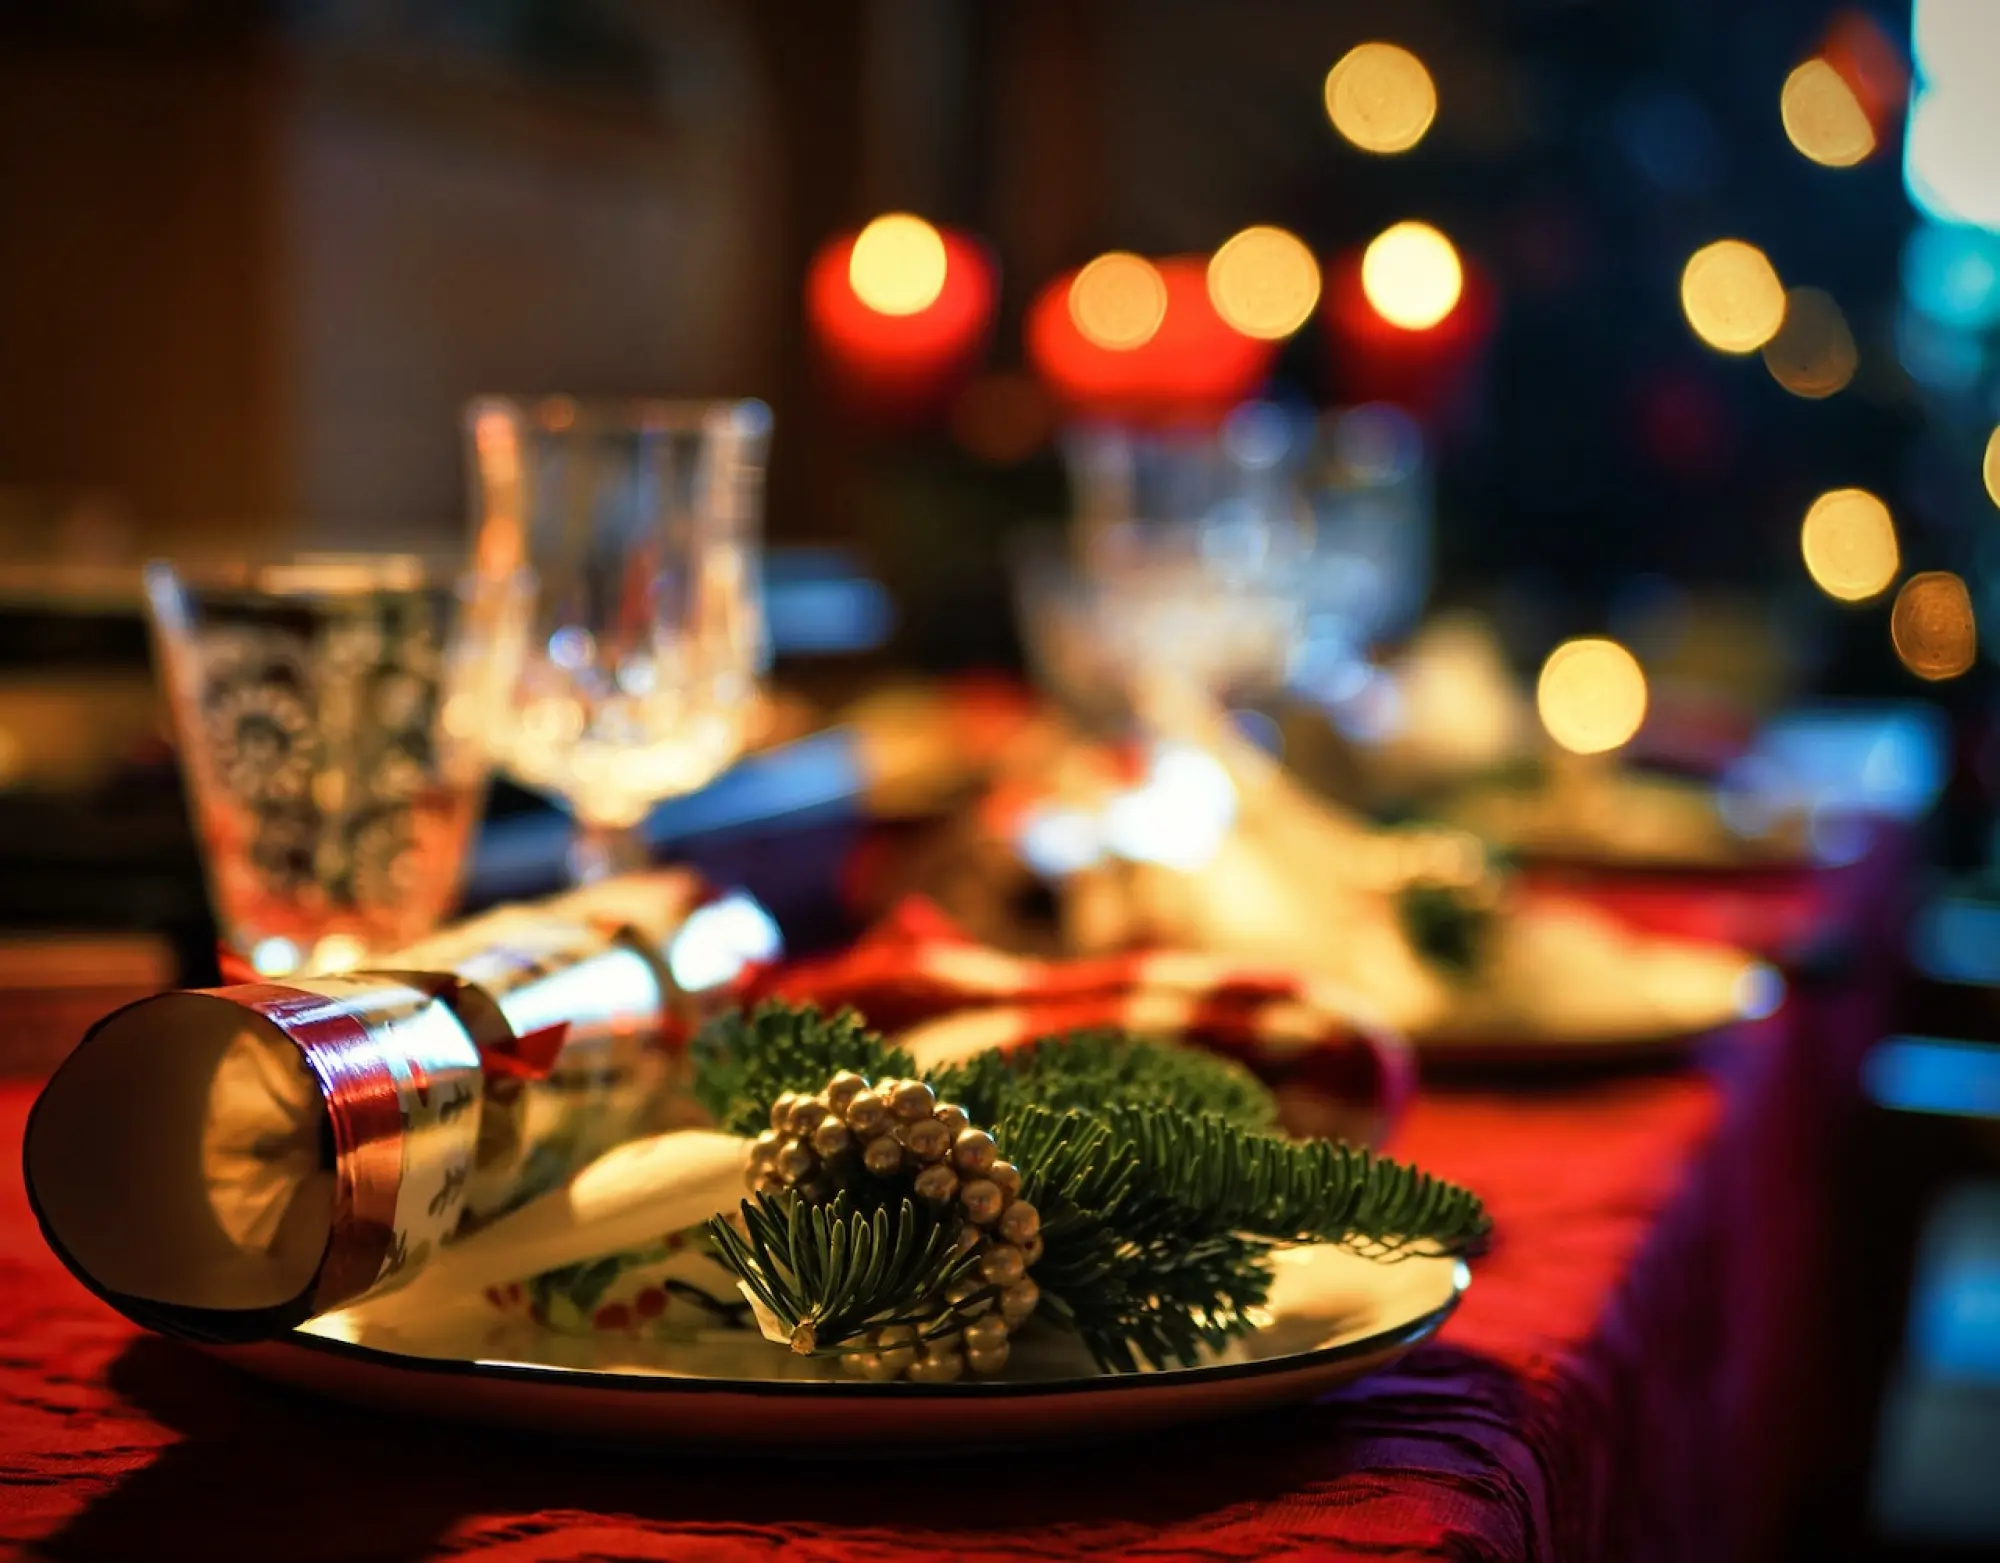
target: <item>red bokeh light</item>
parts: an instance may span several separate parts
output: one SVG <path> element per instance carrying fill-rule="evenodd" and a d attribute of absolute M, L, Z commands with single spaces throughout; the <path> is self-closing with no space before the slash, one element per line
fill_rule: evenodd
<path fill-rule="evenodd" d="M 1166 309 L 1157 333 L 1132 349 L 1110 349 L 1092 342 L 1080 332 L 1069 309 L 1069 291 L 1076 273 L 1066 271 L 1046 286 L 1030 305 L 1024 325 L 1027 356 L 1054 396 L 1071 409 L 1153 425 L 1200 421 L 1219 416 L 1255 391 L 1268 374 L 1279 344 L 1244 337 L 1217 314 L 1208 294 L 1206 257 L 1179 256 L 1155 263 L 1166 289 Z"/>
<path fill-rule="evenodd" d="M 870 307 L 855 293 L 849 267 L 857 235 L 848 233 L 826 243 L 814 258 L 806 278 L 805 305 L 808 322 L 821 357 L 848 406 L 870 416 L 907 419 L 933 413 L 941 416 L 954 392 L 980 362 L 989 337 L 997 294 L 997 268 L 985 248 L 975 239 L 948 229 L 940 229 L 946 261 L 943 285 L 935 301 L 911 314 L 890 315 Z"/>

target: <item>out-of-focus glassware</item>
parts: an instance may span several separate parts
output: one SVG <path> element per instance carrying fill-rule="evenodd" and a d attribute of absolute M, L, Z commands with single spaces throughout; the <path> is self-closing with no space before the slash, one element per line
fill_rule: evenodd
<path fill-rule="evenodd" d="M 1265 404 L 1247 404 L 1217 428 L 1157 431 L 1102 424 L 1069 429 L 1063 443 L 1074 504 L 1068 538 L 1026 538 L 1016 554 L 1017 605 L 1027 648 L 1044 683 L 1085 715 L 1103 724 L 1156 728 L 1168 702 L 1181 697 L 1209 704 L 1256 698 L 1284 685 L 1301 622 L 1295 576 L 1311 545 L 1311 520 L 1294 478 L 1300 446 L 1295 416 Z"/>
<path fill-rule="evenodd" d="M 1368 646 L 1412 629 L 1428 594 L 1431 570 L 1432 492 L 1421 429 L 1401 408 L 1379 404 L 1319 413 L 1255 401 L 1239 406 L 1215 429 L 1148 432 L 1097 425 L 1069 431 L 1064 444 L 1074 503 L 1074 527 L 1084 543 L 1122 528 L 1170 526 L 1199 534 L 1202 558 L 1239 570 L 1256 563 L 1272 568 L 1298 599 L 1301 621 L 1291 680 L 1304 695 L 1337 702 L 1366 680 Z"/>
<path fill-rule="evenodd" d="M 1297 482 L 1311 513 L 1311 541 L 1297 577 L 1305 621 L 1295 677 L 1303 692 L 1330 695 L 1353 685 L 1355 667 L 1370 645 L 1404 634 L 1415 626 L 1430 589 L 1433 517 L 1432 484 L 1421 430 L 1410 416 L 1392 405 L 1376 404 L 1326 413 L 1312 428 L 1297 465 Z"/>
<path fill-rule="evenodd" d="M 466 428 L 474 477 L 477 569 L 490 579 L 532 576 L 534 600 L 521 676 L 492 740 L 497 762 L 515 778 L 566 803 L 578 825 L 570 863 L 577 879 L 596 878 L 646 859 L 639 826 L 655 803 L 703 786 L 738 757 L 758 713 L 767 655 L 760 577 L 763 474 L 772 418 L 763 402 L 589 401 L 484 397 L 467 408 Z"/>
<path fill-rule="evenodd" d="M 1208 539 L 1210 551 L 1220 556 L 1301 546 L 1310 533 L 1311 517 L 1295 478 L 1305 443 L 1298 416 L 1268 403 L 1249 403 L 1235 410 L 1218 428 L 1141 431 L 1118 425 L 1083 425 L 1066 432 L 1062 445 L 1070 483 L 1074 528 L 1085 539 L 1113 527 L 1141 525 L 1199 529 Z"/>
<path fill-rule="evenodd" d="M 1241 537 L 1224 541 L 1200 526 L 1120 522 L 1087 535 L 1033 534 L 1018 540 L 1014 561 L 1017 608 L 1027 649 L 1041 682 L 1094 725 L 1157 727 L 1176 702 L 1193 701 L 1199 709 L 1263 695 L 1283 685 L 1298 633 L 1298 604 L 1283 578 L 1283 556 L 1249 549 Z"/>
<path fill-rule="evenodd" d="M 160 561 L 146 567 L 145 584 L 160 670 L 171 710 L 193 817 L 223 942 L 263 974 L 339 969 L 432 931 L 456 900 L 490 765 L 481 739 L 519 657 L 519 601 L 501 586 L 454 581 L 411 557 L 304 557 L 294 562 L 184 570 Z"/>

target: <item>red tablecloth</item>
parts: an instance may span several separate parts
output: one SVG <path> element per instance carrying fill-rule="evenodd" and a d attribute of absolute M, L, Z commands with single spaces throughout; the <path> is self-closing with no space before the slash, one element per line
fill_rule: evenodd
<path fill-rule="evenodd" d="M 1803 1448 L 1826 1268 L 1817 1189 L 1859 1045 L 1873 1029 L 1866 982 L 1800 996 L 1774 1021 L 1708 1050 L 1699 1068 L 1536 1091 L 1465 1090 L 1427 1095 L 1414 1109 L 1398 1148 L 1487 1194 L 1501 1237 L 1444 1335 L 1393 1371 L 1311 1407 L 1113 1449 L 854 1468 L 837 1461 L 760 1465 L 671 1451 L 605 1452 L 383 1420 L 290 1397 L 171 1342 L 144 1336 L 85 1293 L 44 1250 L 24 1203 L 15 1154 L 31 1087 L 0 1087 L 0 1542 L 62 1558 L 244 1560 L 457 1557 L 512 1563 L 560 1559 L 896 1559 L 1003 1556 L 1573 1558 L 1761 1557 Z"/>

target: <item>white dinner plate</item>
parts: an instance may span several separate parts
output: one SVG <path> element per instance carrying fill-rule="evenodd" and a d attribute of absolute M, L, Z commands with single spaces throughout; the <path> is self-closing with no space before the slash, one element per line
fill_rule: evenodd
<path fill-rule="evenodd" d="M 618 1334 L 561 1334 L 523 1319 L 484 1319 L 338 1340 L 309 1323 L 280 1341 L 212 1349 L 252 1373 L 335 1399 L 381 1409 L 576 1438 L 775 1448 L 863 1440 L 868 1448 L 996 1445 L 1104 1438 L 1306 1400 L 1384 1366 L 1435 1332 L 1456 1306 L 1470 1279 L 1462 1262 L 1443 1257 L 1376 1262 L 1327 1246 L 1279 1253 L 1267 1324 L 1200 1366 L 1122 1375 L 1100 1373 L 1074 1340 L 1050 1326 L 1023 1330 L 1008 1368 L 998 1377 L 941 1386 L 866 1382 L 833 1373 L 823 1359 L 799 1359 L 748 1330 L 718 1329 L 675 1341 Z M 943 1404 L 981 1406 L 977 1418 L 938 1415 Z"/>

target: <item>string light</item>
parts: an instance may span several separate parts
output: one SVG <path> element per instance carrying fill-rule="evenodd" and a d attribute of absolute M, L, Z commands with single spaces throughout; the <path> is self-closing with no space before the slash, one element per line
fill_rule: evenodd
<path fill-rule="evenodd" d="M 1927 572 L 1911 577 L 1898 594 L 1891 613 L 1891 634 L 1896 653 L 1908 671 L 1928 681 L 1940 681 L 1961 675 L 1973 665 L 1977 649 L 1976 627 L 1970 595 L 1963 580 L 1951 572 Z"/>
<path fill-rule="evenodd" d="M 1438 102 L 1434 82 L 1421 60 L 1408 50 L 1386 42 L 1362 43 L 1342 57 L 1327 75 L 1324 87 L 1325 108 L 1337 132 L 1361 150 L 1381 154 L 1401 153 L 1417 145 L 1435 117 Z"/>
<path fill-rule="evenodd" d="M 1463 271 L 1458 255 L 1448 238 L 1426 223 L 1407 221 L 1396 224 L 1372 240 L 1362 256 L 1361 283 L 1369 303 L 1386 321 L 1410 331 L 1426 330 L 1442 321 L 1455 308 L 1463 291 Z"/>
<path fill-rule="evenodd" d="M 1784 319 L 1786 296 L 1775 269 L 1760 248 L 1740 240 L 1724 239 L 1703 247 L 1690 258 L 1681 277 L 1681 294 L 1684 311 L 1691 327 L 1704 342 L 1720 351 L 1739 355 L 1757 351 L 1778 332 Z"/>
<path fill-rule="evenodd" d="M 1562 643 L 1545 660 L 1537 685 L 1537 708 L 1544 727 L 1554 741 L 1572 753 L 1589 754 L 1605 752 L 1622 746 L 1638 732 L 1646 713 L 1648 698 L 1644 672 L 1632 654 L 1614 640 L 1584 637 Z"/>
<path fill-rule="evenodd" d="M 1801 286 L 1787 291 L 1783 321 L 1777 333 L 1763 346 L 1762 355 L 1769 372 L 1788 392 L 1807 399 L 1822 399 L 1838 392 L 1851 381 L 1859 361 L 1855 343 L 1838 303 L 1826 291 Z"/>
<path fill-rule="evenodd" d="M 914 315 L 930 307 L 943 293 L 947 272 L 946 248 L 941 235 L 930 223 L 908 213 L 892 213 L 874 219 L 858 234 L 849 257 L 848 278 L 855 295 L 870 308 L 882 314 L 894 316 Z"/>
<path fill-rule="evenodd" d="M 1077 274 L 1068 293 L 1069 312 L 1078 331 L 1093 345 L 1116 351 L 1128 351 L 1145 345 L 1158 331 L 1166 315 L 1167 290 L 1158 269 L 1143 257 L 1127 252 L 1111 252 L 1094 259 Z"/>
<path fill-rule="evenodd" d="M 1801 64 L 1790 73 L 1781 89 L 1780 114 L 1788 139 L 1803 156 L 1825 167 L 1846 168 L 1862 162 L 1876 149 L 1876 136 L 1866 113 L 1850 85 L 1828 60 L 1816 57 Z"/>
<path fill-rule="evenodd" d="M 1280 227 L 1258 226 L 1243 230 L 1219 248 L 1207 267 L 1208 294 L 1218 314 L 1240 333 L 1263 340 L 1277 340 L 1290 336 L 1310 318 L 1322 291 L 1319 264 L 1303 241 Z"/>
<path fill-rule="evenodd" d="M 1996 506 L 2000 506 L 2000 427 L 1996 427 L 1989 437 L 1984 453 L 1983 466 L 1983 479 L 1988 494 Z"/>
<path fill-rule="evenodd" d="M 1801 529 L 1801 549 L 1810 576 L 1820 589 L 1839 601 L 1858 602 L 1877 596 L 1889 586 L 1901 565 L 1893 519 L 1885 504 L 1873 494 L 1860 488 L 1842 488 L 1822 494 L 1809 508 Z"/>

